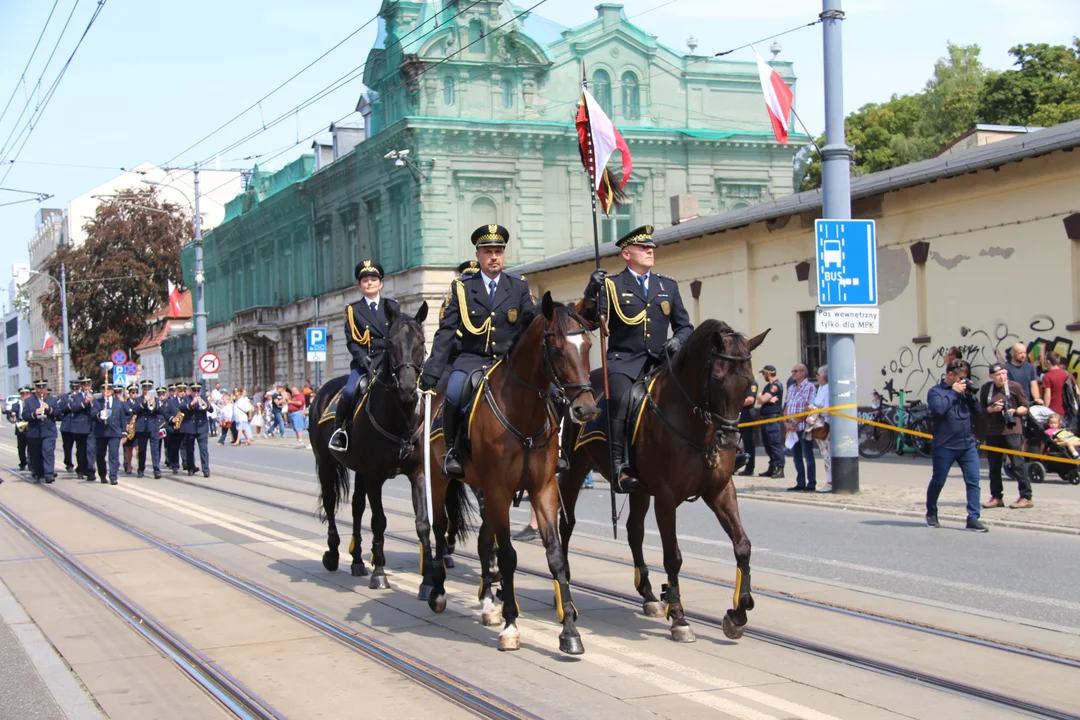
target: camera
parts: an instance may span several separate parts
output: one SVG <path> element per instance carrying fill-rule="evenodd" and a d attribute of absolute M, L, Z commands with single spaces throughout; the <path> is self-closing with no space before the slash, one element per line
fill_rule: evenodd
<path fill-rule="evenodd" d="M 965 384 L 965 394 L 971 396 L 977 395 L 978 389 L 977 385 L 969 378 L 965 378 L 961 381 Z"/>
<path fill-rule="evenodd" d="M 1007 392 L 1003 397 L 1002 414 L 1006 427 L 1011 428 L 1015 427 L 1016 421 L 1013 410 L 1010 406 Z"/>

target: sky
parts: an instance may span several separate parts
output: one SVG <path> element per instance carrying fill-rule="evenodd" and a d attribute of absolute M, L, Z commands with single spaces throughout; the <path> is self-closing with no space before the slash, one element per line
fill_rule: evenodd
<path fill-rule="evenodd" d="M 0 190 L 0 288 L 7 284 L 8 264 L 26 262 L 38 207 L 57 207 L 141 162 L 182 166 L 204 161 L 225 168 L 245 168 L 281 152 L 271 163 L 278 168 L 310 148 L 310 140 L 290 146 L 352 113 L 363 87 L 359 78 L 296 113 L 293 108 L 328 85 L 361 68 L 374 41 L 377 23 L 371 22 L 303 74 L 193 150 L 184 150 L 247 108 L 373 18 L 382 0 L 262 0 L 258 4 L 201 0 L 107 0 L 47 105 L 35 117 L 35 125 L 14 166 L 0 165 L 0 187 L 53 194 L 49 201 L 1 205 L 33 196 Z M 1009 47 L 1026 42 L 1069 44 L 1080 27 L 1080 2 L 1069 0 L 845 0 L 843 31 L 845 113 L 898 94 L 920 91 L 949 42 L 980 45 L 985 66 L 1001 70 L 1010 67 Z M 0 108 L 13 98 L 0 123 L 0 143 L 21 132 L 27 120 L 16 121 L 24 106 L 32 113 L 71 54 L 101 0 L 0 0 Z M 623 0 L 627 17 L 670 47 L 683 52 L 690 35 L 697 37 L 699 54 L 719 52 L 812 22 L 821 10 L 821 0 Z M 813 136 L 823 131 L 822 33 L 819 24 L 780 37 L 780 58 L 794 63 L 796 109 Z M 574 0 L 545 0 L 534 12 L 567 27 L 594 19 L 594 4 Z M 280 116 L 285 120 L 235 147 L 230 147 Z M 24 69 L 43 27 L 45 32 L 22 81 Z M 753 60 L 750 49 L 730 54 L 731 59 Z M 536 0 L 517 0 L 525 8 Z M 70 15 L 66 34 L 60 31 Z M 759 47 L 764 55 L 771 41 Z"/>

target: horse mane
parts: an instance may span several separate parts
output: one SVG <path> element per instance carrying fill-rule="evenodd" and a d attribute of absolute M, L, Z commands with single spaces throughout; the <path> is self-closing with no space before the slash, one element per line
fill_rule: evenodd
<path fill-rule="evenodd" d="M 690 337 L 681 347 L 671 361 L 672 369 L 680 369 L 684 363 L 691 361 L 700 351 L 701 343 L 710 343 L 714 334 L 734 334 L 743 337 L 742 335 L 735 332 L 726 322 L 711 318 L 705 320 L 694 329 Z"/>

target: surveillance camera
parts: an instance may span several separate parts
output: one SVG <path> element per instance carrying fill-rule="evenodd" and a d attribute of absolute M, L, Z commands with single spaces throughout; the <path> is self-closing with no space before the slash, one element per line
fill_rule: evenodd
<path fill-rule="evenodd" d="M 393 159 L 397 157 L 397 151 L 390 150 L 392 151 L 390 151 L 384 155 L 384 159 Z"/>
<path fill-rule="evenodd" d="M 404 157 L 408 156 L 410 151 L 408 149 L 404 149 L 397 152 L 399 157 Z"/>
<path fill-rule="evenodd" d="M 405 163 L 406 164 L 404 160 L 399 158 L 394 162 L 395 166 L 400 167 L 405 166 Z"/>

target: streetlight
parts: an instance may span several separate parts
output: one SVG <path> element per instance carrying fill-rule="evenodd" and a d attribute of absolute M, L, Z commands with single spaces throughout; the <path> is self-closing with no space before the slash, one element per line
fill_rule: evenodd
<path fill-rule="evenodd" d="M 61 276 L 59 280 L 45 272 L 29 270 L 30 275 L 40 275 L 49 279 L 58 284 L 61 296 L 63 357 L 63 375 L 61 388 L 66 387 L 73 374 L 71 369 L 70 360 L 69 328 L 66 295 L 66 267 L 62 261 L 61 266 Z"/>

